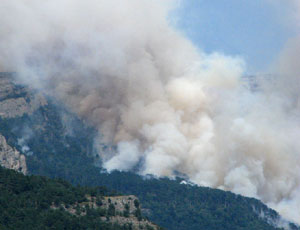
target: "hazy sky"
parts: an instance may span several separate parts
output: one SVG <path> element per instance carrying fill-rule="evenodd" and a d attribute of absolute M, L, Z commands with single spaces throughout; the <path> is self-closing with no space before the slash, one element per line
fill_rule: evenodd
<path fill-rule="evenodd" d="M 241 55 L 246 61 L 248 68 L 248 72 L 264 71 L 276 57 L 288 38 L 294 35 L 295 31 L 293 27 L 289 24 L 287 19 L 291 9 L 288 9 L 288 4 L 272 4 L 271 0 L 189 0 L 181 2 L 181 7 L 176 11 L 177 25 L 198 47 L 208 52 L 216 51 L 231 55 Z"/>

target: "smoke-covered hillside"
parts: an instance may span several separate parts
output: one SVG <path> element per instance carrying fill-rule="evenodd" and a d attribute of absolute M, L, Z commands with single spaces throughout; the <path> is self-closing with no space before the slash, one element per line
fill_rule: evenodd
<path fill-rule="evenodd" d="M 49 1 L 29 0 L 0 0 L 1 25 L 0 30 L 0 67 L 2 71 L 16 71 L 21 82 L 48 96 L 77 117 L 69 119 L 68 112 L 56 112 L 56 105 L 51 104 L 35 109 L 32 116 L 25 115 L 14 120 L 4 119 L 2 128 L 8 143 L 19 147 L 18 151 L 28 155 L 28 168 L 37 173 L 73 177 L 75 181 L 83 177 L 80 168 L 84 167 L 85 172 L 89 172 L 94 156 L 99 156 L 97 162 L 106 170 L 134 171 L 141 175 L 151 174 L 155 176 L 172 178 L 181 175 L 197 185 L 220 189 L 259 199 L 278 211 L 283 217 L 300 224 L 300 122 L 299 37 L 289 40 L 272 71 L 276 72 L 271 82 L 262 78 L 257 81 L 258 92 L 244 86 L 243 77 L 246 71 L 246 64 L 241 56 L 228 56 L 217 52 L 207 53 L 197 47 L 174 26 L 172 14 L 180 1 L 174 0 L 55 0 Z M 297 1 L 288 1 L 299 14 Z M 75 127 L 73 136 L 68 134 L 68 125 Z M 74 172 L 66 171 L 69 165 L 79 170 Z M 26 102 L 16 100 L 18 109 Z M 83 121 L 83 132 L 77 125 L 81 126 L 79 121 Z M 25 139 L 33 133 L 35 138 Z M 279 0 L 278 4 L 288 4 Z M 12 129 L 27 124 L 20 129 Z M 80 139 L 72 138 L 78 134 Z M 85 158 L 87 151 L 90 158 Z M 41 123 L 34 127 L 36 121 Z"/>
<path fill-rule="evenodd" d="M 96 131 L 86 126 L 80 119 L 49 99 L 46 103 L 32 113 L 14 117 L 2 117 L 0 121 L 0 132 L 10 145 L 25 156 L 28 170 L 27 174 L 34 174 L 66 179 L 76 185 L 103 186 L 119 191 L 125 194 L 132 194 L 139 197 L 143 205 L 142 213 L 157 224 L 171 230 L 183 230 L 188 229 L 192 230 L 207 229 L 242 229 L 247 230 L 268 229 L 272 230 L 289 226 L 289 223 L 280 218 L 278 214 L 257 200 L 243 197 L 229 192 L 186 184 L 182 179 L 171 180 L 166 178 L 162 179 L 156 179 L 150 176 L 146 177 L 139 176 L 133 173 L 119 172 L 106 173 L 100 166 L 102 160 L 94 154 L 93 144 Z M 103 149 L 109 147 L 102 145 Z M 294 226 L 290 225 L 294 229 L 298 229 Z"/>

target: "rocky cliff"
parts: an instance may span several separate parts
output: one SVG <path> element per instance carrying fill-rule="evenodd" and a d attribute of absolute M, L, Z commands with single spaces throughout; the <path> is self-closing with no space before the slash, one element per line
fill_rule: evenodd
<path fill-rule="evenodd" d="M 27 168 L 25 156 L 21 154 L 14 148 L 7 144 L 5 137 L 0 134 L 0 165 L 6 168 L 13 169 L 22 173 L 25 174 L 27 173 Z"/>
<path fill-rule="evenodd" d="M 41 94 L 34 93 L 27 88 L 19 84 L 18 83 L 14 74 L 10 73 L 5 73 L 1 72 L 0 75 L 0 116 L 3 118 L 12 118 L 21 116 L 25 114 L 31 114 L 41 106 L 48 104 L 46 100 Z"/>
<path fill-rule="evenodd" d="M 115 209 L 115 216 L 112 216 L 109 221 L 122 225 L 126 224 L 132 226 L 132 230 L 145 229 L 149 229 L 156 230 L 160 228 L 142 217 L 141 214 L 140 204 L 137 197 L 132 195 L 129 196 L 104 197 L 102 204 L 105 208 L 110 209 Z"/>
<path fill-rule="evenodd" d="M 7 119 L 19 117 L 23 116 L 25 114 L 31 114 L 40 107 L 46 105 L 47 103 L 46 99 L 41 95 L 34 93 L 27 88 L 17 83 L 15 74 L 11 73 L 5 73 L 1 72 L 0 75 L 0 117 L 3 119 Z M 16 170 L 21 172 L 25 174 L 27 173 L 27 169 L 25 156 L 23 155 L 13 147 L 8 144 L 5 137 L 0 134 L 0 165 L 7 168 Z"/>
<path fill-rule="evenodd" d="M 51 207 L 54 210 L 62 209 L 76 216 L 85 216 L 91 210 L 99 210 L 102 214 L 101 220 L 112 225 L 125 226 L 125 229 L 138 230 L 142 229 L 147 230 L 156 230 L 163 229 L 158 226 L 154 224 L 141 216 L 140 203 L 137 197 L 132 195 L 128 196 L 112 196 L 96 197 L 86 196 L 87 201 L 83 202 L 78 202 L 71 206 L 63 205 L 58 206 L 53 203 Z"/>

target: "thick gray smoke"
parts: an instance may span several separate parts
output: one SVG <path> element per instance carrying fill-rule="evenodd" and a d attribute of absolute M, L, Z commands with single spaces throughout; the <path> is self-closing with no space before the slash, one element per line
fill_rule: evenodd
<path fill-rule="evenodd" d="M 16 0 L 0 0 L 0 7 L 0 66 L 5 70 L 12 70 L 22 73 L 22 79 L 33 86 L 39 88 L 61 100 L 89 124 L 98 128 L 100 134 L 95 142 L 107 170 L 129 170 L 138 165 L 141 174 L 153 174 L 159 176 L 174 176 L 175 171 L 187 175 L 192 182 L 202 185 L 224 189 L 245 195 L 259 198 L 276 209 L 285 217 L 300 224 L 300 114 L 298 84 L 298 75 L 292 75 L 289 82 L 277 76 L 267 80 L 262 79 L 258 90 L 254 93 L 250 91 L 242 77 L 244 70 L 244 63 L 240 58 L 225 56 L 217 53 L 206 54 L 198 50 L 181 34 L 171 26 L 168 20 L 168 13 L 176 3 L 175 1 L 147 0 Z M 117 151 L 102 151 L 101 147 L 102 143 L 117 147 Z"/>

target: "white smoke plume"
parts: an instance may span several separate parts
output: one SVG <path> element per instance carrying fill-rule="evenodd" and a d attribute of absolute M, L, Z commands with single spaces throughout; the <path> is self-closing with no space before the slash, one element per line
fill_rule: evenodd
<path fill-rule="evenodd" d="M 149 0 L 43 0 L 0 0 L 0 65 L 2 69 L 18 71 L 25 82 L 61 100 L 89 124 L 99 129 L 99 135 L 95 143 L 116 146 L 116 151 L 98 151 L 104 162 L 104 167 L 109 171 L 116 169 L 129 170 L 140 164 L 140 173 L 172 177 L 176 171 L 186 175 L 196 184 L 219 188 L 258 198 L 275 208 L 285 217 L 300 224 L 300 114 L 298 85 L 293 84 L 299 79 L 293 74 L 294 81 L 285 81 L 280 77 L 261 82 L 259 91 L 254 93 L 247 89 L 242 78 L 245 68 L 243 60 L 237 57 L 229 57 L 218 53 L 206 54 L 199 50 L 169 23 L 168 14 L 177 3 L 176 1 Z"/>
<path fill-rule="evenodd" d="M 17 139 L 17 143 L 22 153 L 26 155 L 26 156 L 30 156 L 34 154 L 33 153 L 28 145 L 28 141 L 32 138 L 34 134 L 32 130 L 28 126 L 24 126 L 22 130 L 21 131 L 21 135 L 22 137 Z"/>

